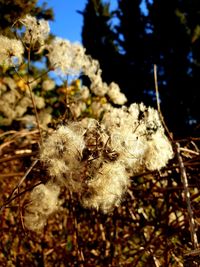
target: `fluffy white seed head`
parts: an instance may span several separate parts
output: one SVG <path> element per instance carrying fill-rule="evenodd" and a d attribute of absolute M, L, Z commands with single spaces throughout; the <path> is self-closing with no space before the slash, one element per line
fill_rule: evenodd
<path fill-rule="evenodd" d="M 82 45 L 81 45 L 77 43 L 71 43 L 67 40 L 59 38 L 55 38 L 50 45 L 47 46 L 47 49 L 49 52 L 47 56 L 53 69 L 55 69 L 60 76 L 70 75 L 74 76 L 79 75 L 83 68 L 85 57 L 85 50 Z"/>
<path fill-rule="evenodd" d="M 103 116 L 103 122 L 106 128 L 110 133 L 112 147 L 118 151 L 121 155 L 120 159 L 132 175 L 144 172 L 146 169 L 151 170 L 159 170 L 166 165 L 169 160 L 173 157 L 172 147 L 169 141 L 165 135 L 157 111 L 151 108 L 147 108 L 142 104 L 133 104 L 128 108 L 124 107 L 119 109 L 115 108 L 112 109 Z"/>
<path fill-rule="evenodd" d="M 169 159 L 173 158 L 173 152 L 172 147 L 169 141 L 163 133 L 159 132 L 158 132 L 153 136 L 152 140 L 149 140 L 148 143 L 148 148 L 145 154 L 144 159 L 145 164 L 147 169 L 150 170 L 159 170 L 166 165 Z"/>
<path fill-rule="evenodd" d="M 88 76 L 90 79 L 90 80 L 97 75 L 99 70 L 100 70 L 100 66 L 98 60 L 93 59 L 92 57 L 88 55 L 88 56 L 85 57 L 85 60 L 83 66 L 83 70 L 84 74 Z"/>
<path fill-rule="evenodd" d="M 47 220 L 49 215 L 56 211 L 58 207 L 58 200 L 59 192 L 60 190 L 58 186 L 50 182 L 46 184 L 41 184 L 34 188 L 30 194 L 29 203 L 26 208 L 24 218 L 24 223 L 27 228 L 34 231 L 37 231 L 43 228 L 46 223 Z"/>
<path fill-rule="evenodd" d="M 21 63 L 23 59 L 24 48 L 20 40 L 14 39 L 10 39 L 4 36 L 0 36 L 0 65 L 11 66 L 15 66 L 21 64 Z"/>
<path fill-rule="evenodd" d="M 109 86 L 108 93 L 107 93 L 110 98 L 114 104 L 123 105 L 127 100 L 127 99 L 123 93 L 119 91 L 121 90 L 120 89 L 119 87 L 116 83 L 112 82 Z"/>
<path fill-rule="evenodd" d="M 55 178 L 55 182 L 65 184 L 68 189 L 78 194 L 84 207 L 95 208 L 101 210 L 106 213 L 118 206 L 130 182 L 130 177 L 144 172 L 147 170 L 159 170 L 167 164 L 168 160 L 174 156 L 170 142 L 164 134 L 164 130 L 160 122 L 157 111 L 151 108 L 147 108 L 142 104 L 135 104 L 127 108 L 112 108 L 105 113 L 101 123 L 94 119 L 86 118 L 81 121 L 69 123 L 69 126 L 62 126 L 56 131 L 45 141 L 43 149 L 41 153 L 41 159 L 46 165 L 50 175 Z"/>
<path fill-rule="evenodd" d="M 82 156 L 82 152 L 85 146 L 83 135 L 83 129 L 80 124 L 76 123 L 72 123 L 68 126 L 62 126 L 51 135 L 47 139 L 44 143 L 43 148 L 41 152 L 41 159 L 45 164 L 48 170 L 50 175 L 56 179 L 57 183 L 61 183 L 66 185 L 69 189 L 74 190 L 78 190 L 79 188 L 78 179 L 78 175 L 81 171 L 82 165 L 81 160 Z"/>
<path fill-rule="evenodd" d="M 102 211 L 106 213 L 112 210 L 114 207 L 119 206 L 121 199 L 129 184 L 129 178 L 125 170 L 123 165 L 116 161 L 117 162 L 111 163 L 106 163 L 102 165 L 102 166 L 94 176 L 88 183 L 88 190 L 83 194 L 82 201 L 83 206 L 89 208 L 94 208 Z"/>
<path fill-rule="evenodd" d="M 44 80 L 42 84 L 42 89 L 45 91 L 50 91 L 54 89 L 55 87 L 55 81 L 51 79 L 46 79 L 48 80 Z"/>
<path fill-rule="evenodd" d="M 104 96 L 108 91 L 108 85 L 104 82 L 102 80 L 101 75 L 101 71 L 99 70 L 97 74 L 98 75 L 94 75 L 90 77 L 91 81 L 91 86 L 90 88 L 93 93 L 97 96 Z"/>
<path fill-rule="evenodd" d="M 50 30 L 49 24 L 48 21 L 44 20 L 45 19 L 38 20 L 30 15 L 27 15 L 22 19 L 19 21 L 24 25 L 26 29 L 23 38 L 25 43 L 32 44 L 34 45 L 37 41 L 40 44 L 44 44 L 44 42 L 47 38 L 49 34 Z"/>

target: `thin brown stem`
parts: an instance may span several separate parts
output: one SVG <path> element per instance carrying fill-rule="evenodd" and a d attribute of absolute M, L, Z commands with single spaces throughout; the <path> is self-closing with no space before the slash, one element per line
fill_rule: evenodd
<path fill-rule="evenodd" d="M 28 82 L 30 84 L 41 78 L 47 74 L 52 70 L 50 69 L 49 69 L 43 73 L 32 80 Z"/>
<path fill-rule="evenodd" d="M 154 80 L 155 86 L 156 96 L 157 108 L 159 116 L 160 119 L 168 135 L 172 142 L 173 137 L 172 139 L 172 135 L 169 130 L 164 120 L 164 118 L 161 111 L 160 105 L 160 101 L 159 92 L 158 86 L 157 71 L 157 67 L 155 63 L 154 66 Z"/>
<path fill-rule="evenodd" d="M 30 191 L 39 185 L 43 183 L 42 182 L 38 182 L 38 183 L 22 191 L 18 194 L 14 196 L 1 206 L 0 207 L 0 212 L 2 212 L 4 208 L 8 207 L 6 206 L 8 205 L 13 201 L 27 192 Z"/>
<path fill-rule="evenodd" d="M 28 49 L 28 74 L 27 83 L 26 83 L 29 90 L 30 95 L 32 103 L 34 110 L 37 126 L 37 127 L 39 131 L 41 141 L 41 145 L 43 143 L 42 134 L 40 125 L 39 118 L 36 105 L 35 100 L 35 98 L 32 91 L 29 80 L 30 67 L 31 57 L 31 44 L 30 47 Z"/>
<path fill-rule="evenodd" d="M 104 228 L 103 223 L 99 223 L 99 228 L 101 233 L 101 237 L 103 241 L 104 247 L 104 257 L 107 258 L 109 257 L 110 249 L 110 242 L 108 239 L 107 241 L 105 229 Z"/>
<path fill-rule="evenodd" d="M 84 261 L 85 261 L 83 252 L 79 244 L 79 229 L 77 220 L 76 215 L 75 213 L 74 216 L 74 220 L 75 236 L 76 242 L 77 256 L 79 261 L 79 265 L 80 267 L 84 267 Z"/>
<path fill-rule="evenodd" d="M 22 158 L 27 157 L 35 156 L 37 153 L 38 152 L 31 152 L 33 153 L 28 153 L 20 154 L 12 156 L 11 156 L 0 158 L 0 163 L 11 161 L 13 160 Z"/>
<path fill-rule="evenodd" d="M 38 161 L 38 159 L 36 159 L 28 169 L 24 175 L 21 179 L 18 184 L 13 190 L 10 195 L 7 201 L 9 201 L 16 192 L 17 191 L 18 191 L 20 187 L 28 175 L 32 170 L 37 163 Z"/>
<path fill-rule="evenodd" d="M 191 239 L 193 247 L 193 249 L 197 249 L 198 247 L 198 240 L 195 227 L 195 221 L 193 215 L 192 206 L 191 208 L 190 194 L 188 182 L 186 171 L 183 161 L 180 151 L 180 144 L 178 143 L 176 143 L 176 152 L 179 164 L 181 176 L 181 178 L 184 188 L 184 194 L 187 206 L 187 210 L 188 214 L 190 229 Z"/>
<path fill-rule="evenodd" d="M 161 114 L 160 103 L 159 92 L 158 87 L 157 72 L 157 67 L 154 63 L 154 79 L 155 85 L 156 97 L 157 107 L 159 114 Z"/>

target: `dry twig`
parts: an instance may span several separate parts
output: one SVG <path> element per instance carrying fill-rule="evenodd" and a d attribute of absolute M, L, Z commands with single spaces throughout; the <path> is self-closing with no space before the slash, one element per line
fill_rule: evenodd
<path fill-rule="evenodd" d="M 196 228 L 192 210 L 190 198 L 190 194 L 188 182 L 187 176 L 185 168 L 182 157 L 180 153 L 180 144 L 178 143 L 176 143 L 176 152 L 180 168 L 181 178 L 184 188 L 184 194 L 187 206 L 188 215 L 189 219 L 190 230 L 192 245 L 193 245 L 193 249 L 197 249 L 198 247 L 198 240 L 196 232 Z"/>

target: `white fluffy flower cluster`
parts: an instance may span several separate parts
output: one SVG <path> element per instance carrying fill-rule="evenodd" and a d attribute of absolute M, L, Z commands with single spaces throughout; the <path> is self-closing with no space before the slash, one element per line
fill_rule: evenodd
<path fill-rule="evenodd" d="M 53 69 L 54 69 L 61 75 L 79 75 L 82 69 L 84 63 L 85 53 L 83 46 L 77 43 L 72 43 L 67 40 L 66 40 L 59 38 L 55 38 L 50 45 L 47 46 L 47 49 L 49 52 L 47 56 Z"/>
<path fill-rule="evenodd" d="M 37 20 L 36 18 L 29 15 L 24 16 L 20 21 L 25 27 L 25 32 L 23 38 L 24 42 L 32 45 L 33 46 L 37 43 L 39 43 L 39 45 L 43 45 L 45 40 L 47 39 L 50 29 L 48 22 L 49 21 L 43 20 L 45 19 Z M 4 65 L 9 67 L 12 66 L 16 66 L 21 64 L 23 59 L 24 49 L 22 42 L 20 40 L 7 38 L 6 36 L 0 36 L 0 65 Z"/>
<path fill-rule="evenodd" d="M 51 44 L 45 44 L 45 40 L 47 39 L 50 29 L 47 21 L 43 19 L 39 20 L 29 15 L 27 15 L 19 21 L 25 26 L 25 31 L 23 37 L 24 44 L 29 44 L 31 48 L 37 47 L 41 51 L 45 47 L 48 52 L 47 56 L 52 70 L 53 70 L 62 77 L 71 76 L 73 79 L 81 74 L 88 76 L 91 82 L 90 88 L 89 89 L 91 94 L 101 98 L 105 96 L 106 100 L 115 104 L 122 105 L 127 101 L 125 95 L 121 92 L 119 86 L 113 82 L 109 85 L 102 80 L 101 73 L 102 73 L 98 61 L 93 59 L 85 53 L 85 49 L 80 43 L 72 43 L 69 41 L 58 37 L 52 40 Z M 0 36 L 0 65 L 5 64 L 9 66 L 20 64 L 22 61 L 22 57 L 24 52 L 24 48 L 21 41 L 14 39 L 9 39 L 3 36 Z M 86 109 L 84 102 L 79 107 L 78 113 L 73 107 L 74 113 L 76 116 Z M 45 83 L 44 85 L 45 90 L 51 90 L 52 86 L 50 83 Z"/>
<path fill-rule="evenodd" d="M 32 104 L 29 93 L 26 91 L 22 93 L 20 92 L 17 81 L 9 77 L 4 77 L 0 83 L 0 110 L 1 116 L 0 121 L 0 125 L 5 125 L 3 126 L 11 125 L 14 120 L 23 120 L 24 116 L 26 113 L 29 107 L 32 107 Z M 35 99 L 36 107 L 40 110 L 44 108 L 45 106 L 45 102 L 44 98 L 35 94 L 33 94 Z"/>
<path fill-rule="evenodd" d="M 21 41 L 20 41 L 16 39 L 10 39 L 4 36 L 0 36 L 0 65 L 11 66 L 15 66 L 21 64 L 23 57 L 24 49 L 22 44 Z"/>
<path fill-rule="evenodd" d="M 38 20 L 30 15 L 27 15 L 22 19 L 19 21 L 25 26 L 26 30 L 25 29 L 24 39 L 25 43 L 31 44 L 33 45 L 37 42 L 42 45 L 49 35 L 50 29 L 48 21 L 44 20 L 45 19 Z"/>
<path fill-rule="evenodd" d="M 74 97 L 70 103 L 71 112 L 76 120 L 90 105 L 87 111 L 97 118 L 101 118 L 101 122 L 87 117 L 77 122 L 71 122 L 66 126 L 62 126 L 46 139 L 41 150 L 40 159 L 46 166 L 50 176 L 49 182 L 45 185 L 40 185 L 33 190 L 30 196 L 30 201 L 25 213 L 25 225 L 32 230 L 41 229 L 49 215 L 56 210 L 60 186 L 65 185 L 67 189 L 76 194 L 84 207 L 99 209 L 106 213 L 119 204 L 130 183 L 130 178 L 147 170 L 159 170 L 167 164 L 168 160 L 174 156 L 171 145 L 164 133 L 157 111 L 151 108 L 147 108 L 142 104 L 133 104 L 129 107 L 113 108 L 111 104 L 123 105 L 127 100 L 124 94 L 120 92 L 119 86 L 113 82 L 109 85 L 102 80 L 100 67 L 98 61 L 85 54 L 85 50 L 82 45 L 59 38 L 55 38 L 50 44 L 44 46 L 48 51 L 47 57 L 52 68 L 63 76 L 70 75 L 74 77 L 81 74 L 88 76 L 91 83 L 89 88 L 82 86 L 82 90 L 77 89 L 75 84 L 71 84 L 71 89 L 67 88 Z M 15 119 L 24 115 L 27 109 L 31 105 L 30 98 L 24 93 L 22 97 L 16 89 L 16 85 L 10 80 L 0 85 L 0 111 L 4 118 L 4 125 L 8 125 Z M 37 19 L 28 15 L 20 21 L 26 28 L 24 35 L 24 42 L 32 47 L 44 44 L 49 32 L 49 26 L 47 21 Z M 14 65 L 15 59 L 21 64 L 24 50 L 20 41 L 0 36 L 0 64 Z M 42 110 L 45 106 L 44 99 L 35 95 L 36 107 Z M 54 88 L 54 82 L 48 80 L 42 84 L 42 89 L 48 91 Z M 45 121 L 50 122 L 50 116 L 43 116 Z"/>
<path fill-rule="evenodd" d="M 45 142 L 41 154 L 41 161 L 45 163 L 49 173 L 52 178 L 57 185 L 63 184 L 71 191 L 77 193 L 84 207 L 99 209 L 106 213 L 113 209 L 113 207 L 118 206 L 130 182 L 130 177 L 144 172 L 148 170 L 159 170 L 167 164 L 168 160 L 173 157 L 173 152 L 171 144 L 165 135 L 164 130 L 159 120 L 157 111 L 151 108 L 147 108 L 142 104 L 133 104 L 128 108 L 114 108 L 105 114 L 101 123 L 93 119 L 86 118 L 78 122 L 73 122 L 66 126 L 62 126 L 49 137 Z"/>
<path fill-rule="evenodd" d="M 43 228 L 49 215 L 56 211 L 58 207 L 58 198 L 60 190 L 60 188 L 55 184 L 48 183 L 46 184 L 41 184 L 34 188 L 30 195 L 30 202 L 26 209 L 24 219 L 24 223 L 27 228 L 34 231 L 37 231 Z"/>
<path fill-rule="evenodd" d="M 142 104 L 133 103 L 129 108 L 123 106 L 121 109 L 113 108 L 108 112 L 105 113 L 102 123 L 103 123 L 110 133 L 111 139 L 111 144 L 121 154 L 121 159 L 129 172 L 132 175 L 138 174 L 147 170 L 153 171 L 154 170 L 159 170 L 167 164 L 168 160 L 173 157 L 173 152 L 171 144 L 164 133 L 164 129 L 159 119 L 158 112 L 151 107 L 147 108 Z"/>
<path fill-rule="evenodd" d="M 83 70 L 84 74 L 88 76 L 91 82 L 90 90 L 97 96 L 103 97 L 104 96 L 108 96 L 110 99 L 112 103 L 119 105 L 124 105 L 127 100 L 126 96 L 121 92 L 119 87 L 116 83 L 112 82 L 109 86 L 107 83 L 103 82 L 101 75 L 102 72 L 99 66 L 99 62 L 98 61 L 93 59 L 89 56 L 86 56 L 85 61 L 83 68 Z"/>
<path fill-rule="evenodd" d="M 47 57 L 48 57 L 51 66 L 59 75 L 64 76 L 68 75 L 73 76 L 77 76 L 82 73 L 87 76 L 88 76 L 91 82 L 90 90 L 94 95 L 102 97 L 107 95 L 113 104 L 123 105 L 127 100 L 124 94 L 120 90 L 119 86 L 115 83 L 111 83 L 110 85 L 102 81 L 101 72 L 98 61 L 93 59 L 89 56 L 85 54 L 85 50 L 82 45 L 76 43 L 72 43 L 65 39 L 57 38 L 52 41 L 52 43 L 46 46 L 48 53 Z"/>
<path fill-rule="evenodd" d="M 121 197 L 128 185 L 129 181 L 125 168 L 118 160 L 119 154 L 110 145 L 110 138 L 103 126 L 93 119 L 85 119 L 76 123 L 72 123 L 67 126 L 62 126 L 47 139 L 41 152 L 41 159 L 46 165 L 50 175 L 58 185 L 64 184 L 69 190 L 78 194 L 82 204 L 86 207 L 93 207 L 107 212 L 113 208 L 113 206 L 119 205 Z"/>
<path fill-rule="evenodd" d="M 120 89 L 118 85 L 119 84 L 117 84 L 113 82 L 109 85 L 108 93 L 107 93 L 111 100 L 114 104 L 123 105 L 127 100 L 125 96 L 121 91 L 120 93 Z"/>

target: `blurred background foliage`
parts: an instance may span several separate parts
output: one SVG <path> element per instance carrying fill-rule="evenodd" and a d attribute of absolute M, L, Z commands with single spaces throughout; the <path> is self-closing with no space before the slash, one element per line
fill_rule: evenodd
<path fill-rule="evenodd" d="M 43 232 L 33 233 L 23 228 L 23 212 L 29 192 L 37 183 L 45 182 L 48 178 L 43 166 L 39 163 L 32 170 L 19 190 L 20 195 L 9 202 L 9 197 L 15 187 L 38 155 L 38 133 L 33 124 L 33 117 L 28 117 L 28 124 L 15 119 L 6 125 L 0 125 L 0 205 L 7 204 L 1 211 L 0 252 L 0 266 L 7 266 L 116 266 L 144 267 L 179 266 L 199 266 L 199 250 L 194 248 L 191 240 L 187 209 L 183 192 L 179 166 L 176 158 L 165 168 L 159 172 L 146 173 L 132 179 L 132 184 L 120 207 L 115 209 L 111 214 L 105 215 L 98 212 L 85 210 L 77 203 L 76 198 L 63 188 L 60 199 L 61 203 L 60 211 L 50 217 Z M 196 0 L 180 0 L 168 1 L 164 0 L 144 1 L 146 8 L 141 8 L 141 0 L 118 0 L 118 9 L 110 11 L 109 3 L 99 0 L 87 0 L 84 10 L 80 11 L 84 18 L 82 40 L 88 54 L 99 60 L 103 73 L 103 79 L 108 83 L 116 81 L 127 96 L 129 103 L 142 101 L 147 105 L 155 106 L 153 64 L 157 64 L 161 107 L 167 124 L 175 137 L 185 137 L 178 140 L 183 148 L 182 155 L 187 173 L 196 228 L 200 223 L 199 190 L 199 111 L 200 61 L 200 2 Z M 45 90 L 44 81 L 51 79 L 45 74 L 34 86 L 33 91 L 35 95 L 44 99 L 45 105 L 39 108 L 39 113 L 49 113 L 55 121 L 51 119 L 44 123 L 44 128 L 50 123 L 51 127 L 64 122 L 66 118 L 75 119 L 67 108 L 65 101 L 66 89 L 69 93 L 73 104 L 79 99 L 80 81 L 75 79 L 69 87 L 54 85 L 54 90 Z M 53 19 L 53 10 L 46 5 L 37 6 L 37 1 L 0 1 L 0 33 L 12 38 L 19 26 L 16 19 L 29 13 L 39 18 Z M 1 100 L 5 91 L 14 89 L 20 93 L 18 100 L 26 96 L 24 85 L 13 71 L 1 68 L 0 81 L 2 91 Z M 42 61 L 42 55 L 32 55 L 31 76 L 40 75 L 45 69 L 45 61 L 40 69 L 35 62 Z M 91 103 L 105 101 L 89 96 L 86 100 L 86 110 L 80 116 L 94 116 L 91 110 Z M 31 104 L 23 115 L 34 115 Z M 25 77 L 25 65 L 18 72 Z M 16 21 L 11 32 L 10 28 Z"/>

